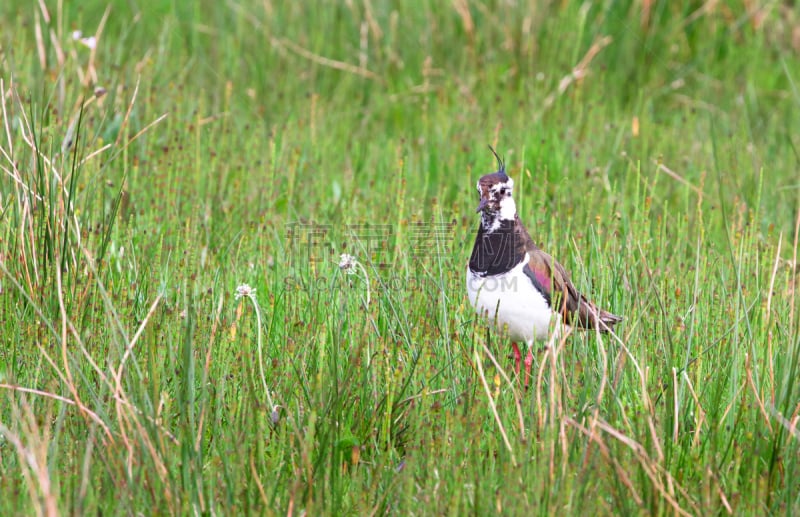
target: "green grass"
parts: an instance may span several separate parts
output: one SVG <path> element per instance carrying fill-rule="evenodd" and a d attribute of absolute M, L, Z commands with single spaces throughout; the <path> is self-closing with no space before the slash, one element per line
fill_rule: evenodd
<path fill-rule="evenodd" d="M 800 70 L 796 58 L 800 13 L 784 2 L 488 2 L 327 2 L 314 9 L 272 2 L 127 2 L 12 2 L 0 6 L 0 514 L 458 514 L 781 514 L 799 510 L 800 300 L 797 296 L 800 211 Z M 513 373 L 509 341 L 475 318 L 466 300 L 464 270 L 477 228 L 475 180 L 496 167 L 488 143 L 506 158 L 523 218 L 535 240 L 567 266 L 578 288 L 625 319 L 616 337 L 575 334 L 537 354 L 533 387 L 526 393 Z M 352 254 L 365 269 L 350 276 L 337 266 L 342 253 Z M 89 36 L 100 28 L 95 53 L 71 37 L 76 29 Z M 235 297 L 241 283 L 254 287 L 252 297 Z"/>

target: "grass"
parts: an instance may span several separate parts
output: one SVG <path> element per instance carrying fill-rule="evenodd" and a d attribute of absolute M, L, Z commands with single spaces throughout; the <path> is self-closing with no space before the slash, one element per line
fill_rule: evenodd
<path fill-rule="evenodd" d="M 146 511 L 175 514 L 550 514 L 784 514 L 798 510 L 800 302 L 797 298 L 800 213 L 797 33 L 800 14 L 787 3 L 541 2 L 328 2 L 314 10 L 268 2 L 152 2 L 148 5 L 11 1 L 0 6 L 0 492 L 1 514 L 131 514 Z M 616 337 L 574 333 L 537 354 L 533 387 L 526 393 L 513 373 L 509 341 L 474 317 L 465 297 L 464 270 L 476 229 L 474 181 L 496 167 L 487 143 L 504 156 L 517 185 L 518 207 L 534 238 L 566 266 L 579 289 L 625 319 Z M 363 269 L 339 269 L 341 253 L 352 255 Z M 97 36 L 94 50 L 72 36 Z"/>

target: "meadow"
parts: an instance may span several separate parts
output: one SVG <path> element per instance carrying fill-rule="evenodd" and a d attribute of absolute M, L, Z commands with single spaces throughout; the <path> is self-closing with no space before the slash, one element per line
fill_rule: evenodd
<path fill-rule="evenodd" d="M 800 60 L 800 10 L 789 1 L 497 1 L 327 0 L 309 8 L 296 1 L 86 2 L 6 0 L 0 4 L 0 515 L 376 515 L 576 515 L 767 515 L 800 512 L 800 296 Z M 565 265 L 578 289 L 624 319 L 613 336 L 577 332 L 538 346 L 531 389 L 514 373 L 509 340 L 474 315 L 465 295 L 465 269 L 478 223 L 476 179 L 497 168 L 488 144 L 505 158 L 522 219 L 537 242 Z"/>

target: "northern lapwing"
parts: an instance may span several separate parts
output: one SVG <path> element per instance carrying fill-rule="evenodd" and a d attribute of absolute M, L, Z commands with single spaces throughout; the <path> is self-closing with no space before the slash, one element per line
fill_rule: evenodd
<path fill-rule="evenodd" d="M 512 194 L 515 182 L 506 174 L 504 162 L 490 146 L 498 164 L 498 171 L 481 177 L 477 184 L 480 200 L 477 210 L 482 215 L 471 257 L 466 272 L 467 291 L 470 303 L 480 315 L 488 317 L 500 328 L 507 327 L 512 343 L 515 362 L 515 372 L 519 374 L 521 355 L 517 342 L 524 342 L 529 349 L 525 360 L 525 388 L 528 386 L 533 357 L 532 346 L 535 340 L 547 340 L 551 331 L 561 333 L 567 326 L 609 332 L 622 318 L 599 308 L 576 290 L 563 266 L 536 246 L 518 215 Z"/>

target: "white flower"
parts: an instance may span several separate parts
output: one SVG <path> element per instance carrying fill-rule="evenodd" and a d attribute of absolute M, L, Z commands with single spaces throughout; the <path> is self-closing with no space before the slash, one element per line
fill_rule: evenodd
<path fill-rule="evenodd" d="M 355 274 L 355 268 L 358 264 L 358 261 L 352 256 L 348 254 L 344 253 L 340 255 L 340 260 L 338 265 L 340 269 L 344 271 L 348 274 Z"/>
<path fill-rule="evenodd" d="M 95 49 L 97 41 L 95 37 L 93 36 L 86 38 L 82 38 L 78 41 L 82 44 L 90 49 Z"/>
<path fill-rule="evenodd" d="M 344 253 L 340 255 L 339 268 L 348 275 L 353 275 L 360 271 L 363 275 L 366 286 L 366 304 L 370 304 L 370 293 L 369 278 L 366 269 L 358 262 L 356 258 L 348 254 Z"/>
<path fill-rule="evenodd" d="M 78 40 L 82 37 L 82 33 L 80 30 L 76 30 L 72 32 L 72 39 L 74 40 Z"/>
<path fill-rule="evenodd" d="M 274 404 L 267 384 L 264 369 L 262 333 L 262 322 L 261 311 L 255 293 L 255 289 L 245 283 L 237 286 L 235 298 L 238 300 L 244 297 L 249 298 L 255 311 L 257 320 L 257 345 L 259 374 L 267 401 L 271 410 L 271 422 L 276 425 L 279 418 L 278 407 Z"/>
<path fill-rule="evenodd" d="M 242 298 L 242 297 L 246 297 L 253 298 L 256 290 L 247 284 L 242 284 L 238 286 L 237 285 L 235 299 L 238 300 Z"/>

